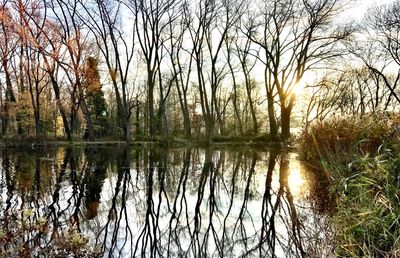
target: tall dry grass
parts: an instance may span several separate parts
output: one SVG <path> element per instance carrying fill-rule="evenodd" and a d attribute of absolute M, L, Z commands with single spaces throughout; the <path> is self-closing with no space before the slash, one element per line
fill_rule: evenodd
<path fill-rule="evenodd" d="M 354 155 L 364 155 L 376 153 L 381 149 L 387 147 L 398 149 L 400 130 L 400 115 L 396 114 L 381 114 L 375 115 L 353 118 L 355 117 L 334 117 L 330 119 L 314 123 L 302 132 L 299 138 L 299 147 L 302 158 L 308 161 L 316 164 L 321 162 L 338 163 L 342 163 L 346 166 L 353 159 Z"/>
<path fill-rule="evenodd" d="M 300 151 L 303 158 L 319 167 L 329 175 L 332 180 L 330 192 L 334 195 L 336 202 L 336 208 L 330 219 L 331 224 L 335 234 L 335 252 L 337 256 L 352 257 L 400 257 L 400 120 L 400 116 L 395 114 L 385 115 L 381 114 L 372 116 L 355 118 L 334 118 L 321 122 L 313 124 L 302 133 L 299 140 Z"/>

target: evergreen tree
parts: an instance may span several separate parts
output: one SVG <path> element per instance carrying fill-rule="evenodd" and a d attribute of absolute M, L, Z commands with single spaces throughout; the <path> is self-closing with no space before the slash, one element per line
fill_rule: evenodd
<path fill-rule="evenodd" d="M 104 137 L 109 129 L 108 112 L 107 105 L 102 88 L 100 81 L 100 77 L 98 67 L 98 62 L 97 58 L 93 57 L 88 57 L 86 61 L 86 65 L 84 73 L 85 75 L 85 84 L 86 94 L 89 112 L 94 125 L 95 133 L 96 138 L 100 137 Z"/>

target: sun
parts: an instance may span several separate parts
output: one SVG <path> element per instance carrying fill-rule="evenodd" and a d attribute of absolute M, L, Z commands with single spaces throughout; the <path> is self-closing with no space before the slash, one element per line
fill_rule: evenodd
<path fill-rule="evenodd" d="M 301 79 L 298 83 L 297 82 L 294 86 L 292 90 L 292 94 L 296 94 L 294 95 L 298 96 L 303 92 L 305 85 L 303 78 L 302 81 Z"/>
<path fill-rule="evenodd" d="M 297 96 L 301 95 L 303 93 L 306 86 L 311 84 L 314 82 L 315 78 L 315 74 L 311 73 L 305 73 L 299 82 L 294 85 L 291 91 L 291 92 Z"/>

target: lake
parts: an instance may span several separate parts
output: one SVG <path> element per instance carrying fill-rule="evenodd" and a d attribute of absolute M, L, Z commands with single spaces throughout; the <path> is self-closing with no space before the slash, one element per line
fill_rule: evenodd
<path fill-rule="evenodd" d="M 319 172 L 314 172 L 300 162 L 296 153 L 289 150 L 240 148 L 186 149 L 182 148 L 165 150 L 154 146 L 137 148 L 115 147 L 34 148 L 28 149 L 8 148 L 0 150 L 0 223 L 0 256 L 15 257 L 47 256 L 112 257 L 319 257 L 330 255 L 332 245 L 326 208 L 329 203 L 326 181 Z"/>

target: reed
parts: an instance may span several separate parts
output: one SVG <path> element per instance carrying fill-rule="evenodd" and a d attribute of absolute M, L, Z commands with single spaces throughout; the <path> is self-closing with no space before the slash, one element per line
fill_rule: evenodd
<path fill-rule="evenodd" d="M 334 241 L 336 255 L 341 256 L 364 257 L 400 257 L 400 158 L 398 154 L 400 143 L 400 117 L 394 114 L 390 115 L 377 115 L 359 118 L 333 118 L 326 121 L 313 124 L 302 132 L 299 141 L 299 146 L 302 158 L 320 167 L 332 180 L 330 192 L 334 195 L 334 199 L 336 203 L 336 208 L 330 219 L 331 226 L 335 234 Z"/>

